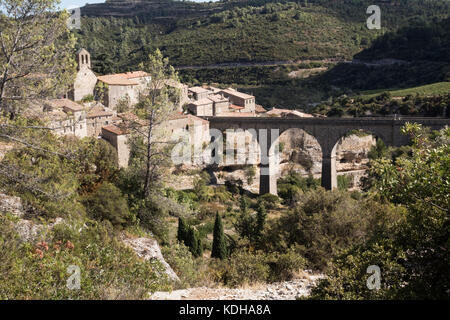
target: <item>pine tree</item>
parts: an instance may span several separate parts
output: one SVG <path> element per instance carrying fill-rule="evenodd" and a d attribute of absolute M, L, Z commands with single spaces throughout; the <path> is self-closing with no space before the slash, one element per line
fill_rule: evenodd
<path fill-rule="evenodd" d="M 227 258 L 227 250 L 226 243 L 223 231 L 223 225 L 219 213 L 216 214 L 216 215 L 214 227 L 213 240 L 212 248 L 211 257 L 216 258 L 218 258 L 222 260 L 226 258 Z"/>
<path fill-rule="evenodd" d="M 187 227 L 185 222 L 183 218 L 180 217 L 178 223 L 178 229 L 177 238 L 180 243 L 185 243 L 186 245 L 187 233 Z"/>

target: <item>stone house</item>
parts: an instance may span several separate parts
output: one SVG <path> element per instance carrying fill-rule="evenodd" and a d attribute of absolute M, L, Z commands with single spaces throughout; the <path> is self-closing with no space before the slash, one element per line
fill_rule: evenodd
<path fill-rule="evenodd" d="M 119 122 L 121 120 L 117 118 L 117 113 L 114 111 L 97 102 L 93 102 L 86 105 L 86 115 L 87 135 L 90 136 L 97 137 L 101 134 L 103 126 L 111 125 Z"/>
<path fill-rule="evenodd" d="M 189 114 L 182 114 L 176 111 L 162 124 L 155 128 L 154 134 L 162 141 L 170 141 L 175 142 L 183 133 L 187 131 L 190 137 L 191 141 L 196 141 L 202 149 L 210 142 L 209 127 L 209 122 L 205 120 Z M 141 132 L 148 128 L 146 121 L 138 118 L 137 116 L 129 112 L 118 114 L 119 121 L 101 128 L 101 137 L 111 143 L 116 149 L 118 153 L 118 163 L 120 167 L 124 167 L 128 166 L 130 154 L 130 147 L 128 143 L 128 138 L 135 128 L 139 127 Z M 201 162 L 201 157 L 197 159 L 193 158 L 193 161 Z"/>
<path fill-rule="evenodd" d="M 128 99 L 131 106 L 138 102 L 140 92 L 142 92 L 147 86 L 149 81 L 151 81 L 151 77 L 146 73 L 142 71 L 131 72 L 99 76 L 98 80 L 105 84 L 106 89 L 104 93 L 103 100 L 104 105 L 115 110 L 119 102 L 123 99 Z"/>
<path fill-rule="evenodd" d="M 220 90 L 219 94 L 223 94 L 224 97 L 229 99 L 230 103 L 231 104 L 237 107 L 234 108 L 240 112 L 250 112 L 254 113 L 255 111 L 255 98 L 254 96 L 243 93 L 231 88 L 227 88 L 229 89 Z"/>
<path fill-rule="evenodd" d="M 233 112 L 237 112 L 250 113 L 252 117 L 256 115 L 255 97 L 238 91 L 232 88 L 224 89 L 220 89 L 213 87 L 192 87 L 188 89 L 188 95 L 191 99 L 186 108 L 193 114 L 199 116 L 223 116 L 226 114 Z"/>
<path fill-rule="evenodd" d="M 52 99 L 42 102 L 36 101 L 30 103 L 29 108 L 26 109 L 24 115 L 29 118 L 38 118 L 46 123 L 49 128 L 52 128 L 56 135 L 74 135 L 80 138 L 87 137 L 87 133 L 86 114 L 83 106 L 68 99 L 64 98 L 62 99 Z"/>
<path fill-rule="evenodd" d="M 127 167 L 128 165 L 130 153 L 128 144 L 127 131 L 119 126 L 113 124 L 111 125 L 103 126 L 101 129 L 101 137 L 107 141 L 117 150 L 118 158 L 118 163 L 119 167 Z"/>
<path fill-rule="evenodd" d="M 91 95 L 93 96 L 95 87 L 97 82 L 97 77 L 91 69 L 91 58 L 89 52 L 84 49 L 80 49 L 76 54 L 77 68 L 77 72 L 72 89 L 68 92 L 68 97 L 74 101 L 80 101 L 84 98 Z"/>

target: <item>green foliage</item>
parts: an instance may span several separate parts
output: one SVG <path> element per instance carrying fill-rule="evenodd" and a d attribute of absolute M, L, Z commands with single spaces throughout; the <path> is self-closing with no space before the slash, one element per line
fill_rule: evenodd
<path fill-rule="evenodd" d="M 389 228 L 399 220 L 401 216 L 399 211 L 387 205 L 383 205 L 369 199 L 356 200 L 347 192 L 338 191 L 328 192 L 321 188 L 304 193 L 301 201 L 295 203 L 292 210 L 285 213 L 275 222 L 271 226 L 268 231 L 266 240 L 264 243 L 269 250 L 283 252 L 293 246 L 298 246 L 298 252 L 307 259 L 309 268 L 321 270 L 327 269 L 329 263 L 341 250 L 346 249 L 358 243 L 363 243 L 373 234 L 385 234 Z"/>
<path fill-rule="evenodd" d="M 182 217 L 179 217 L 178 221 L 178 225 L 177 238 L 178 242 L 182 243 L 187 237 L 187 227 L 186 223 Z"/>
<path fill-rule="evenodd" d="M 297 271 L 305 266 L 305 261 L 294 249 L 289 250 L 285 253 L 266 253 L 262 251 L 253 251 L 249 250 L 244 247 L 234 251 L 228 260 L 221 263 L 214 267 L 219 281 L 223 282 L 226 286 L 234 287 L 251 284 L 291 280 L 294 275 Z"/>
<path fill-rule="evenodd" d="M 306 191 L 310 189 L 316 189 L 320 184 L 320 180 L 315 178 L 310 174 L 306 179 L 299 174 L 291 171 L 288 175 L 278 180 L 277 187 L 279 196 L 288 203 L 292 202 L 298 194 Z"/>
<path fill-rule="evenodd" d="M 159 241 L 164 244 L 169 242 L 168 235 L 168 223 L 166 219 L 168 217 L 169 213 L 168 207 L 163 203 L 161 198 L 155 195 L 152 195 L 148 198 L 143 200 L 137 199 L 134 200 L 130 207 L 131 211 L 139 220 L 140 225 L 152 232 L 153 235 L 156 236 Z"/>
<path fill-rule="evenodd" d="M 235 251 L 231 256 L 229 260 L 223 262 L 219 267 L 218 275 L 220 281 L 221 281 L 228 286 L 233 287 L 246 284 L 252 284 L 266 282 L 270 273 L 270 268 L 266 261 L 266 255 L 262 252 L 250 253 L 244 249 Z"/>
<path fill-rule="evenodd" d="M 0 273 L 2 280 L 0 284 L 0 299 L 7 299 L 117 299 L 142 299 L 147 297 L 149 292 L 160 290 L 166 290 L 170 288 L 168 279 L 164 275 L 163 267 L 158 261 L 144 261 L 138 258 L 131 249 L 126 247 L 115 239 L 111 232 L 111 226 L 105 223 L 98 223 L 94 221 L 70 221 L 70 225 L 65 223 L 55 226 L 53 231 L 47 234 L 45 239 L 36 243 L 24 242 L 19 239 L 11 224 L 0 215 Z M 81 273 L 81 283 L 80 290 L 69 290 L 66 286 L 67 281 L 71 274 L 66 269 L 71 265 L 79 266 Z"/>
<path fill-rule="evenodd" d="M 194 227 L 187 225 L 184 219 L 180 217 L 179 220 L 177 236 L 177 240 L 188 247 L 193 256 L 198 257 L 202 256 L 203 252 L 203 244 L 200 236 L 198 232 Z"/>
<path fill-rule="evenodd" d="M 269 194 L 265 194 L 259 197 L 258 202 L 260 202 L 265 208 L 270 209 L 274 209 L 278 206 L 280 202 L 280 198 L 278 196 L 268 193 Z"/>
<path fill-rule="evenodd" d="M 195 260 L 189 248 L 182 243 L 177 243 L 169 247 L 167 246 L 161 248 L 162 253 L 166 262 L 171 266 L 174 271 L 180 278 L 182 287 L 191 287 L 197 284 L 200 279 L 201 275 L 199 272 L 199 268 L 198 264 Z"/>
<path fill-rule="evenodd" d="M 346 190 L 350 188 L 352 180 L 352 176 L 350 175 L 338 175 L 337 177 L 337 181 L 338 189 L 341 190 Z"/>
<path fill-rule="evenodd" d="M 224 235 L 222 221 L 220 216 L 218 212 L 216 215 L 214 226 L 213 241 L 211 255 L 212 258 L 217 258 L 221 260 L 225 259 L 227 256 L 227 244 Z"/>
<path fill-rule="evenodd" d="M 132 220 L 128 207 L 127 200 L 119 189 L 111 183 L 105 182 L 92 194 L 86 198 L 84 202 L 87 212 L 91 218 L 102 221 L 107 220 L 111 222 L 113 226 L 124 226 Z"/>
<path fill-rule="evenodd" d="M 450 130 L 446 128 L 437 133 L 430 134 L 418 124 L 407 124 L 403 131 L 411 136 L 413 143 L 411 155 L 393 159 L 380 159 L 373 163 L 370 170 L 377 176 L 373 188 L 381 197 L 394 203 L 405 210 L 405 218 L 400 220 L 386 235 L 376 233 L 370 237 L 366 243 L 356 245 L 334 260 L 328 279 L 322 282 L 314 292 L 314 297 L 319 298 L 374 299 L 448 299 L 449 259 L 448 252 L 449 226 L 449 206 L 448 187 L 450 179 L 449 174 Z M 377 291 L 370 291 L 364 288 L 366 276 L 364 273 L 367 266 L 372 264 L 380 266 L 382 274 L 382 289 Z"/>
<path fill-rule="evenodd" d="M 345 95 L 337 98 L 332 99 L 329 103 L 322 103 L 315 107 L 312 112 L 322 114 L 329 116 L 341 116 L 345 115 L 358 117 L 375 114 L 384 115 L 395 115 L 393 114 L 420 116 L 444 116 L 449 112 L 447 107 L 450 103 L 450 94 L 446 93 L 441 95 L 431 96 L 407 96 L 400 100 L 397 98 L 391 98 L 390 95 L 384 94 L 367 98 L 363 96 L 359 97 L 350 98 Z"/>

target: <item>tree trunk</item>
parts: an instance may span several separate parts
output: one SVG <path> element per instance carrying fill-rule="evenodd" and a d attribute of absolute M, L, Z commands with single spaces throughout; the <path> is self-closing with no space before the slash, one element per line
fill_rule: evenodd
<path fill-rule="evenodd" d="M 147 140 L 147 153 L 146 172 L 144 190 L 144 195 L 146 198 L 148 197 L 150 192 L 151 174 L 151 168 L 152 146 L 152 134 L 154 118 L 154 111 L 152 110 L 150 114 L 149 122 L 149 126 Z"/>

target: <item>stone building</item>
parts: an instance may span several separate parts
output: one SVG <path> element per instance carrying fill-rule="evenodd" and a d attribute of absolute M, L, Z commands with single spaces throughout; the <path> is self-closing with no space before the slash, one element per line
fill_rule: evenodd
<path fill-rule="evenodd" d="M 127 137 L 128 132 L 119 126 L 112 124 L 113 125 L 108 125 L 101 128 L 101 134 L 102 138 L 109 142 L 117 151 L 118 157 L 118 163 L 119 167 L 128 167 L 129 157 L 130 153 L 128 143 L 128 135 Z"/>
<path fill-rule="evenodd" d="M 230 103 L 230 104 L 235 106 L 235 109 L 239 110 L 239 112 L 250 112 L 254 113 L 255 111 L 255 98 L 254 96 L 243 93 L 231 88 L 227 88 L 229 89 L 220 90 L 220 92 L 219 93 L 224 95 L 224 97 L 229 99 Z"/>
<path fill-rule="evenodd" d="M 98 80 L 105 84 L 106 86 L 103 98 L 104 105 L 112 109 L 116 109 L 118 103 L 123 99 L 128 99 L 129 104 L 133 105 L 137 103 L 139 98 L 139 94 L 146 88 L 151 78 L 148 74 L 142 71 L 131 72 L 99 76 Z"/>
<path fill-rule="evenodd" d="M 29 108 L 26 109 L 24 115 L 29 118 L 37 118 L 43 121 L 50 128 L 52 128 L 54 133 L 58 135 L 74 135 L 80 138 L 86 137 L 88 135 L 87 131 L 86 116 L 83 106 L 68 99 L 62 98 L 64 99 L 52 99 L 41 102 L 31 102 Z"/>
<path fill-rule="evenodd" d="M 191 141 L 196 141 L 202 149 L 210 141 L 209 128 L 209 122 L 205 120 L 189 114 L 182 114 L 176 111 L 164 122 L 155 128 L 154 134 L 158 141 L 175 142 L 180 138 L 183 133 L 188 133 Z M 139 128 L 139 132 L 144 132 L 148 127 L 147 121 L 140 119 L 131 112 L 123 113 L 117 115 L 118 120 L 113 124 L 101 127 L 101 137 L 111 143 L 116 149 L 118 153 L 118 163 L 120 167 L 124 167 L 128 166 L 130 154 L 130 147 L 128 143 L 129 135 Z M 190 160 L 201 163 L 202 157 Z"/>
<path fill-rule="evenodd" d="M 120 120 L 117 116 L 116 112 L 106 107 L 100 103 L 96 102 L 86 104 L 86 115 L 87 135 L 89 136 L 98 137 L 102 131 L 102 127 L 114 124 L 120 122 Z"/>
<path fill-rule="evenodd" d="M 188 89 L 188 96 L 190 97 L 190 101 L 187 105 L 188 110 L 195 115 L 200 116 L 223 116 L 233 112 L 250 114 L 250 116 L 255 116 L 256 112 L 255 97 L 238 91 L 232 88 L 224 89 L 220 89 L 213 87 L 192 87 Z"/>
<path fill-rule="evenodd" d="M 76 54 L 77 68 L 77 72 L 73 86 L 73 88 L 69 91 L 68 96 L 71 99 L 75 101 L 80 101 L 87 96 L 93 95 L 94 91 L 97 81 L 97 77 L 91 69 L 91 58 L 89 52 L 84 49 L 80 49 Z"/>

